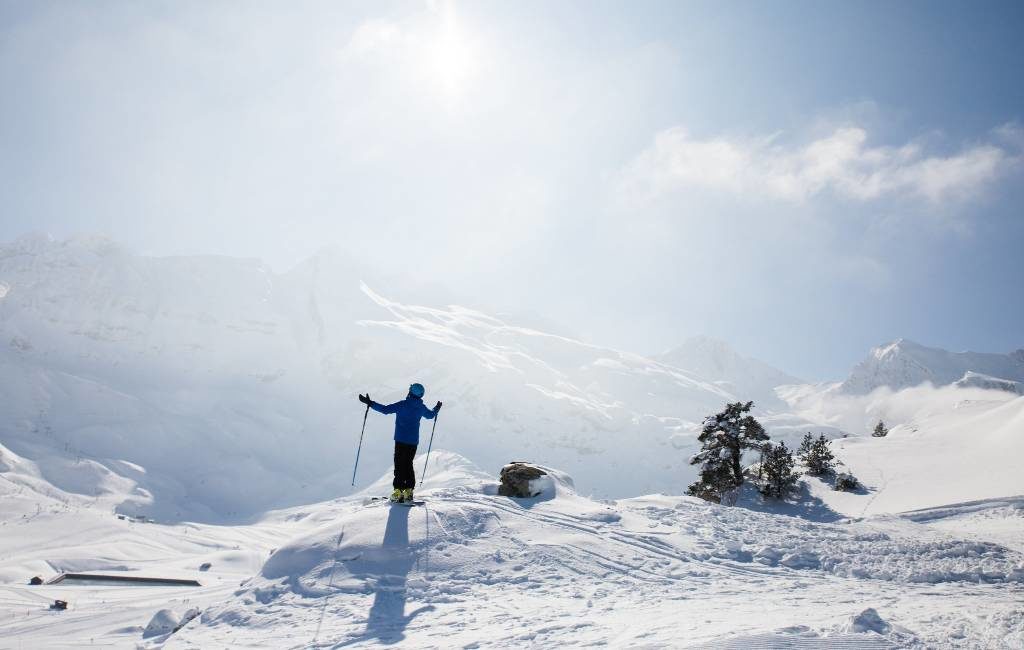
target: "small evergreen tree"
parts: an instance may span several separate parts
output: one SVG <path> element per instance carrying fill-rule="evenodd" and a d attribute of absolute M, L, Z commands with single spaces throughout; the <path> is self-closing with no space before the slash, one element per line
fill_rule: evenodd
<path fill-rule="evenodd" d="M 804 437 L 797 451 L 797 456 L 802 462 L 807 463 L 807 457 L 810 452 L 814 442 L 813 436 L 810 432 L 806 432 Z"/>
<path fill-rule="evenodd" d="M 888 434 L 888 430 L 885 426 L 882 420 L 879 420 L 872 434 L 873 437 L 884 437 Z"/>
<path fill-rule="evenodd" d="M 741 459 L 744 449 L 761 449 L 761 442 L 769 439 L 761 425 L 749 412 L 753 406 L 753 402 L 727 404 L 724 410 L 706 419 L 698 439 L 702 445 L 702 450 L 691 458 L 690 464 L 702 466 L 699 480 L 688 487 L 687 493 L 711 501 L 719 502 L 723 493 L 743 484 Z"/>
<path fill-rule="evenodd" d="M 818 439 L 812 442 L 808 451 L 802 458 L 808 469 L 809 473 L 816 476 L 820 476 L 829 472 L 833 467 L 834 456 L 830 449 L 830 442 L 822 433 Z M 806 441 L 810 434 L 804 439 Z"/>
<path fill-rule="evenodd" d="M 858 481 L 851 473 L 845 472 L 837 474 L 834 485 L 834 489 L 838 491 L 856 491 L 860 486 Z"/>
<path fill-rule="evenodd" d="M 764 472 L 765 480 L 761 490 L 764 495 L 775 498 L 782 498 L 787 495 L 798 479 L 798 475 L 793 472 L 794 462 L 793 455 L 782 441 L 777 446 L 769 443 L 764 446 Z"/>

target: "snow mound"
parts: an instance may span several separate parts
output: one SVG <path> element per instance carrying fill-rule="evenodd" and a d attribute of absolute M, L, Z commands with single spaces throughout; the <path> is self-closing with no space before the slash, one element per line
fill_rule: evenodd
<path fill-rule="evenodd" d="M 860 633 L 873 632 L 877 634 L 887 634 L 891 629 L 890 624 L 883 620 L 874 608 L 868 608 L 852 618 L 849 624 L 849 631 L 855 633 Z"/>
<path fill-rule="evenodd" d="M 426 451 L 421 451 L 414 460 L 414 468 L 416 472 L 417 484 L 415 491 L 468 487 L 477 490 L 481 484 L 493 480 L 492 476 L 482 471 L 477 465 L 458 453 L 440 449 L 433 449 L 430 454 L 428 463 Z M 358 494 L 365 496 L 384 496 L 391 493 L 393 476 L 391 472 L 386 472 Z"/>
<path fill-rule="evenodd" d="M 162 609 L 155 613 L 143 631 L 143 638 L 147 638 L 169 634 L 173 632 L 180 624 L 180 619 L 171 609 Z"/>

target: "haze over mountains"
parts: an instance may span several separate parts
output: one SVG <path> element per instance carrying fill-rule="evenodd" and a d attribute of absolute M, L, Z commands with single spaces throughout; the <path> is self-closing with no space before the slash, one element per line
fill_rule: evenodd
<path fill-rule="evenodd" d="M 83 494 L 125 490 L 120 510 L 165 518 L 220 519 L 251 516 L 270 508 L 311 502 L 347 493 L 363 412 L 354 395 L 367 391 L 380 402 L 401 399 L 410 380 L 428 386 L 427 400 L 442 399 L 447 405 L 439 421 L 437 445 L 458 452 L 491 472 L 513 458 L 533 458 L 572 473 L 580 493 L 613 498 L 655 492 L 680 493 L 696 474 L 688 462 L 700 421 L 728 401 L 753 399 L 770 434 L 793 445 L 805 431 L 864 435 L 881 407 L 837 406 L 834 387 L 808 385 L 759 361 L 744 358 L 723 342 L 700 336 L 652 359 L 522 327 L 468 308 L 411 306 L 388 298 L 383 287 L 369 287 L 343 258 L 321 253 L 286 273 L 276 273 L 258 261 L 211 256 L 155 258 L 135 255 L 106 238 L 82 237 L 61 241 L 30 237 L 0 246 L 0 385 L 7 402 L 0 426 L 0 444 L 33 463 L 41 477 L 63 490 Z M 875 351 L 841 386 L 841 394 L 861 395 L 884 385 L 898 390 L 926 380 L 949 385 L 971 370 L 1012 381 L 1022 377 L 1020 355 L 952 354 L 901 341 Z M 385 472 L 390 462 L 390 420 L 370 416 L 357 486 Z"/>

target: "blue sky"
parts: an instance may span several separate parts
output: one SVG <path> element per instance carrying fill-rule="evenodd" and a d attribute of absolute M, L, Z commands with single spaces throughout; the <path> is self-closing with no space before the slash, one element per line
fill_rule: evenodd
<path fill-rule="evenodd" d="M 375 275 L 414 279 L 420 294 L 395 286 L 399 299 L 453 300 L 492 311 L 532 315 L 589 341 L 644 353 L 663 350 L 694 334 L 718 335 L 742 351 L 809 379 L 839 378 L 874 345 L 900 336 L 951 349 L 1005 351 L 1024 346 L 1022 162 L 1024 143 L 1024 6 L 1019 3 L 874 2 L 192 3 L 0 3 L 0 225 L 7 240 L 27 231 L 104 233 L 151 254 L 212 253 L 260 257 L 282 270 L 328 244 L 353 257 Z"/>

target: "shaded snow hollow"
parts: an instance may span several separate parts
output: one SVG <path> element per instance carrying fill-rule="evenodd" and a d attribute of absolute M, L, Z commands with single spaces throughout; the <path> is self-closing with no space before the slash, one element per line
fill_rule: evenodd
<path fill-rule="evenodd" d="M 1016 604 L 1024 593 L 1024 556 L 995 543 L 962 540 L 902 518 L 818 523 L 778 514 L 718 506 L 688 497 L 654 495 L 611 502 L 596 502 L 576 494 L 567 475 L 553 471 L 554 491 L 536 498 L 520 500 L 496 496 L 496 483 L 456 454 L 435 452 L 437 474 L 420 493 L 426 505 L 408 508 L 357 496 L 293 512 L 303 531 L 273 552 L 256 576 L 244 582 L 231 599 L 204 611 L 201 622 L 175 635 L 184 648 L 224 643 L 324 647 L 406 642 L 417 647 L 466 647 L 485 645 L 621 643 L 726 644 L 744 635 L 807 642 L 813 647 L 881 647 L 921 645 L 947 639 L 952 625 L 972 638 L 1024 638 L 1024 616 Z M 971 609 L 1001 623 L 982 632 Z"/>

